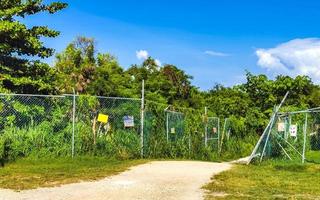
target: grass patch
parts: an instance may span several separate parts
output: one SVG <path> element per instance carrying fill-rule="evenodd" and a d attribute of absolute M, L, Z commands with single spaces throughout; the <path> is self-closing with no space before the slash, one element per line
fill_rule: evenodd
<path fill-rule="evenodd" d="M 31 189 L 39 187 L 50 187 L 68 183 L 72 183 L 82 181 L 88 181 L 101 179 L 105 177 L 119 173 L 128 169 L 129 167 L 147 162 L 146 160 L 117 160 L 100 157 L 78 157 L 73 159 L 69 158 L 53 158 L 34 159 L 28 158 L 19 160 L 15 162 L 9 163 L 3 168 L 0 168 L 0 188 L 5 188 L 17 190 Z"/>
<path fill-rule="evenodd" d="M 215 176 L 211 183 L 203 187 L 208 190 L 207 199 L 316 199 L 320 198 L 320 165 L 312 164 L 290 164 L 282 162 L 270 162 L 259 165 L 236 165 L 230 170 Z"/>
<path fill-rule="evenodd" d="M 320 151 L 308 151 L 306 154 L 306 160 L 307 162 L 320 164 Z"/>

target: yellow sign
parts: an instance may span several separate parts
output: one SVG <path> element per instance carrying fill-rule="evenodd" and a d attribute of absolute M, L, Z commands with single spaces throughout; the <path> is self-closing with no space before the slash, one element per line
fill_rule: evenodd
<path fill-rule="evenodd" d="M 100 114 L 98 116 L 98 121 L 103 123 L 107 123 L 108 121 L 108 115 Z"/>

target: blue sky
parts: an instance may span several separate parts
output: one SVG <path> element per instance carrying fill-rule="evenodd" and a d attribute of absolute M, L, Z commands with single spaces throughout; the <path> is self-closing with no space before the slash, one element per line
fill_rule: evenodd
<path fill-rule="evenodd" d="M 99 52 L 108 52 L 116 56 L 123 67 L 127 68 L 132 64 L 143 62 L 137 58 L 136 52 L 140 50 L 146 50 L 150 56 L 160 60 L 162 64 L 169 63 L 178 66 L 194 77 L 193 84 L 204 90 L 209 89 L 217 82 L 229 86 L 243 82 L 246 69 L 254 73 L 264 73 L 272 77 L 280 73 L 296 76 L 300 74 L 313 75 L 318 69 L 318 61 L 315 55 L 320 55 L 320 43 L 317 37 L 320 35 L 320 28 L 317 24 L 320 19 L 320 1 L 312 0 L 280 0 L 237 0 L 183 0 L 152 0 L 146 1 L 120 0 L 116 1 L 106 0 L 64 0 L 70 4 L 68 8 L 54 15 L 37 15 L 25 20 L 30 25 L 45 24 L 62 32 L 58 38 L 44 40 L 47 45 L 54 48 L 59 52 L 77 36 L 95 37 Z M 312 77 L 316 81 L 320 80 L 320 75 Z M 52 63 L 54 59 L 50 58 L 48 62 Z M 304 61 L 302 57 L 310 58 Z"/>

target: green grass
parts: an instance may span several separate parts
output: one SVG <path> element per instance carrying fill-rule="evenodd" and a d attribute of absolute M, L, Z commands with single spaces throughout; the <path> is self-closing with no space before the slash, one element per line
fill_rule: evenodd
<path fill-rule="evenodd" d="M 306 153 L 306 158 L 307 162 L 320 164 L 320 151 L 310 151 Z"/>
<path fill-rule="evenodd" d="M 203 187 L 208 190 L 207 199 L 320 199 L 320 165 L 314 164 L 290 164 L 283 162 L 277 162 L 270 162 L 259 165 L 236 165 L 230 170 L 215 176 L 211 183 Z"/>
<path fill-rule="evenodd" d="M 86 181 L 102 179 L 102 178 L 119 173 L 128 169 L 129 167 L 147 162 L 147 160 L 117 160 L 98 157 L 78 157 L 73 159 L 69 158 L 39 159 L 34 159 L 28 158 L 19 160 L 15 162 L 9 163 L 3 168 L 0 167 L 0 188 L 5 188 L 19 190 L 30 189 L 40 187 L 46 187 L 55 186 L 63 184 L 77 182 L 85 180 Z"/>

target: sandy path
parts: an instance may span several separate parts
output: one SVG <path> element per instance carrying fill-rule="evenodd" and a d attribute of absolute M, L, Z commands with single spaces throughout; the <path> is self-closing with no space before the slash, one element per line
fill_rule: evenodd
<path fill-rule="evenodd" d="M 117 175 L 109 177 L 99 181 L 91 182 L 85 182 L 63 185 L 59 187 L 49 188 L 42 188 L 31 190 L 27 190 L 20 192 L 15 192 L 11 190 L 4 190 L 0 189 L 0 200 L 10 200 L 14 199 L 29 200 L 76 200 L 94 200 L 113 199 L 117 200 L 132 199 L 188 199 L 193 200 L 198 199 L 202 199 L 203 191 L 199 188 L 209 181 L 213 175 L 229 169 L 231 165 L 227 163 L 197 162 L 198 161 L 156 161 L 133 167 L 129 170 Z"/>

